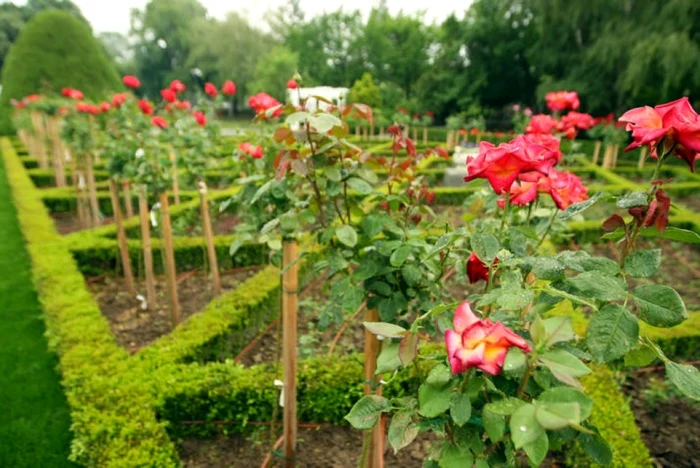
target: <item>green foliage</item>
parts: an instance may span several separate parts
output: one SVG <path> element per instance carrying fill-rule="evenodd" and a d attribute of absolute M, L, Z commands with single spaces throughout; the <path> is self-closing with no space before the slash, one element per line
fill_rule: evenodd
<path fill-rule="evenodd" d="M 256 94 L 260 92 L 264 92 L 276 98 L 281 102 L 287 102 L 287 93 L 286 84 L 288 79 L 292 77 L 298 67 L 299 59 L 298 54 L 283 46 L 277 46 L 271 50 L 260 58 L 256 64 L 254 78 L 247 86 L 250 94 Z"/>
<path fill-rule="evenodd" d="M 374 81 L 371 73 L 367 72 L 362 74 L 361 78 L 355 81 L 350 91 L 350 96 L 351 102 L 358 103 L 362 103 L 368 105 L 373 108 L 379 108 L 382 104 L 382 96 L 379 88 Z"/>
<path fill-rule="evenodd" d="M 122 86 L 113 65 L 109 61 L 100 45 L 94 38 L 88 26 L 69 13 L 51 10 L 36 15 L 25 27 L 7 56 L 2 76 L 3 91 L 0 100 L 0 132 L 7 133 L 12 129 L 9 118 L 11 113 L 10 99 L 20 99 L 29 94 L 45 91 L 57 93 L 64 87 L 72 87 L 82 90 L 88 98 L 97 99 L 109 92 L 119 90 Z"/>

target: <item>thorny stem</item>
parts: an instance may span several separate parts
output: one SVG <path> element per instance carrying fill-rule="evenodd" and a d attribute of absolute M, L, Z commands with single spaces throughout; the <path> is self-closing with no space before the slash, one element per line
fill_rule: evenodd
<path fill-rule="evenodd" d="M 523 395 L 533 369 L 532 365 L 532 361 L 529 361 L 528 364 L 527 368 L 524 374 L 521 382 L 518 388 L 517 393 L 517 398 L 522 398 Z M 533 354 L 533 358 L 535 357 Z"/>
<path fill-rule="evenodd" d="M 533 252 L 536 252 L 543 243 L 547 237 L 547 236 L 551 230 L 559 211 L 560 210 L 556 209 L 555 210 L 551 218 L 547 227 L 536 246 L 534 247 Z"/>
<path fill-rule="evenodd" d="M 347 181 L 343 181 L 344 189 L 344 201 L 346 209 L 347 219 L 347 224 L 350 224 L 351 222 L 350 208 L 348 196 L 348 188 Z"/>
<path fill-rule="evenodd" d="M 323 227 L 326 227 L 326 219 L 323 204 L 322 197 L 319 189 L 317 185 L 315 180 L 307 173 L 306 177 L 311 184 L 313 188 L 316 198 L 319 210 L 320 221 Z M 316 155 L 315 149 L 311 138 L 310 125 L 307 119 L 305 123 L 307 137 L 312 155 L 315 157 Z"/>
<path fill-rule="evenodd" d="M 392 158 L 389 169 L 388 174 L 387 187 L 388 185 L 388 194 L 391 195 L 392 193 L 392 188 L 393 184 L 392 181 L 393 175 L 393 171 L 398 151 L 396 143 L 397 136 L 394 136 L 392 140 L 393 144 L 393 151 Z"/>

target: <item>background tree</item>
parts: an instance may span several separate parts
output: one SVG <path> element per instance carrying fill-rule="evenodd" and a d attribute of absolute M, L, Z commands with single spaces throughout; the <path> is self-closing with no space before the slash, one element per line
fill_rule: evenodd
<path fill-rule="evenodd" d="M 286 85 L 288 79 L 292 77 L 298 65 L 298 54 L 291 51 L 286 47 L 279 45 L 272 49 L 258 60 L 255 69 L 254 79 L 247 86 L 250 95 L 260 92 L 265 92 L 282 102 L 286 101 L 286 96 L 287 92 Z"/>
<path fill-rule="evenodd" d="M 58 93 L 64 87 L 73 87 L 82 90 L 88 98 L 97 99 L 104 96 L 108 93 L 122 88 L 120 79 L 113 65 L 106 56 L 103 49 L 86 24 L 69 13 L 56 10 L 48 10 L 38 14 L 25 26 L 7 56 L 2 75 L 3 90 L 0 96 L 0 133 L 9 133 L 12 129 L 10 118 L 12 112 L 10 99 L 20 99 L 29 94 L 40 92 L 51 92 Z"/>
<path fill-rule="evenodd" d="M 382 104 L 382 96 L 379 88 L 374 81 L 371 73 L 365 72 L 360 79 L 357 79 L 350 90 L 350 100 L 354 103 L 362 103 L 374 108 L 380 108 Z"/>

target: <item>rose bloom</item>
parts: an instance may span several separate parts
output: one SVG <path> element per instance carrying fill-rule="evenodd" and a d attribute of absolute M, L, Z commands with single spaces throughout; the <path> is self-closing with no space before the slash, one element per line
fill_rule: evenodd
<path fill-rule="evenodd" d="M 160 91 L 160 93 L 163 99 L 169 103 L 174 103 L 177 99 L 177 93 L 173 90 L 169 88 Z"/>
<path fill-rule="evenodd" d="M 237 90 L 236 86 L 234 82 L 230 80 L 227 80 L 223 85 L 221 90 L 224 95 L 232 96 L 232 95 L 236 94 L 236 90 Z"/>
<path fill-rule="evenodd" d="M 280 103 L 276 99 L 269 95 L 261 92 L 249 98 L 249 106 L 258 114 L 263 113 L 270 109 L 280 106 Z M 282 110 L 281 106 L 274 112 L 273 117 L 281 116 Z"/>
<path fill-rule="evenodd" d="M 510 142 L 496 146 L 489 142 L 481 142 L 478 155 L 474 158 L 468 159 L 467 164 L 468 175 L 464 178 L 466 182 L 479 178 L 486 178 L 497 195 L 504 193 L 510 189 L 513 183 L 521 173 L 535 171 L 545 174 L 561 159 L 561 152 L 554 148 L 548 140 L 545 145 L 536 140 L 521 135 Z"/>
<path fill-rule="evenodd" d="M 539 114 L 531 117 L 529 122 L 524 131 L 529 134 L 551 134 L 557 125 L 557 120 L 550 116 L 545 114 Z"/>
<path fill-rule="evenodd" d="M 124 84 L 125 85 L 130 88 L 134 89 L 139 88 L 141 84 L 139 79 L 136 77 L 132 75 L 125 75 L 122 80 Z"/>
<path fill-rule="evenodd" d="M 183 110 L 187 110 L 191 109 L 191 103 L 188 101 L 179 101 L 179 100 L 174 103 L 174 104 L 177 109 Z"/>
<path fill-rule="evenodd" d="M 551 188 L 551 184 L 548 176 L 539 172 L 532 171 L 532 172 L 521 173 L 516 181 L 512 185 L 508 193 L 510 199 L 509 203 L 514 205 L 523 206 L 530 204 L 537 199 L 538 194 L 543 193 L 549 193 Z M 497 200 L 498 205 L 502 210 L 505 206 L 505 198 Z"/>
<path fill-rule="evenodd" d="M 193 116 L 197 122 L 200 126 L 205 126 L 206 124 L 206 116 L 203 112 L 199 111 L 195 111 L 194 113 L 193 111 Z"/>
<path fill-rule="evenodd" d="M 166 120 L 161 116 L 154 116 L 151 120 L 152 125 L 153 125 L 162 129 L 163 129 L 167 128 L 168 124 Z"/>
<path fill-rule="evenodd" d="M 551 111 L 577 110 L 580 106 L 579 95 L 574 91 L 559 91 L 555 92 L 551 92 L 546 94 L 545 98 L 547 106 Z"/>
<path fill-rule="evenodd" d="M 204 86 L 204 92 L 212 98 L 216 97 L 218 93 L 218 91 L 216 87 L 213 83 L 207 82 Z"/>
<path fill-rule="evenodd" d="M 171 82 L 169 89 L 176 93 L 180 93 L 185 91 L 186 87 L 182 81 L 176 79 Z"/>
<path fill-rule="evenodd" d="M 573 204 L 587 200 L 589 198 L 587 193 L 588 189 L 584 186 L 580 178 L 572 173 L 566 172 L 559 172 L 553 169 L 547 174 L 550 182 L 550 194 L 556 205 L 559 209 L 563 210 Z"/>
<path fill-rule="evenodd" d="M 107 102 L 103 101 L 102 103 L 101 101 L 100 107 L 101 111 L 106 113 L 107 111 L 108 113 L 111 108 L 110 104 Z"/>
<path fill-rule="evenodd" d="M 667 149 L 674 145 L 674 154 L 688 163 L 692 171 L 694 172 L 695 162 L 700 155 L 700 118 L 692 107 L 688 98 L 684 97 L 675 101 L 657 106 L 653 108 L 646 106 L 629 110 L 619 118 L 619 122 L 626 124 L 626 130 L 632 132 L 633 141 L 624 151 L 628 151 L 648 144 L 652 157 L 658 157 L 657 146 L 663 138 Z"/>
<path fill-rule="evenodd" d="M 242 153 L 250 155 L 253 159 L 259 159 L 263 157 L 263 153 L 262 148 L 258 145 L 252 145 L 248 142 L 244 142 L 239 145 L 239 149 Z"/>
<path fill-rule="evenodd" d="M 125 102 L 127 98 L 127 94 L 125 93 L 115 93 L 112 99 L 112 106 L 116 108 L 119 108 Z"/>
<path fill-rule="evenodd" d="M 151 104 L 148 101 L 144 100 L 139 100 L 137 104 L 139 108 L 145 115 L 149 115 L 153 113 L 153 108 Z"/>
<path fill-rule="evenodd" d="M 288 81 L 286 86 L 287 88 L 288 89 L 293 90 L 298 88 L 298 84 L 297 81 L 292 78 Z"/>
<path fill-rule="evenodd" d="M 469 279 L 470 283 L 475 283 L 482 280 L 487 282 L 489 278 L 489 269 L 487 265 L 479 258 L 475 252 L 473 252 L 468 259 L 466 267 L 467 271 L 467 275 Z M 493 263 L 494 265 L 498 263 L 498 259 L 496 258 Z"/>
<path fill-rule="evenodd" d="M 469 301 L 465 301 L 457 307 L 454 317 L 454 330 L 446 330 L 445 338 L 449 362 L 453 374 L 460 374 L 471 368 L 475 367 L 491 375 L 498 375 L 502 370 L 508 349 L 514 346 L 519 348 L 526 352 L 530 352 L 531 348 L 525 340 L 500 322 L 493 323 L 490 319 L 480 319 L 472 312 Z"/>

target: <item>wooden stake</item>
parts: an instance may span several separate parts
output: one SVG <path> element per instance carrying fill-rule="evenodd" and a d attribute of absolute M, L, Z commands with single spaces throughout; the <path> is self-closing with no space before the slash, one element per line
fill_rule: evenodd
<path fill-rule="evenodd" d="M 165 267 L 167 279 L 168 291 L 170 297 L 171 313 L 174 327 L 181 322 L 180 311 L 180 307 L 177 289 L 177 274 L 174 253 L 171 223 L 169 211 L 169 202 L 167 192 L 163 192 L 160 196 L 162 227 L 164 241 L 165 259 Z"/>
<path fill-rule="evenodd" d="M 46 151 L 45 138 L 45 132 L 42 113 L 32 111 L 31 118 L 34 129 L 35 143 L 35 150 L 37 154 L 33 155 L 38 158 L 39 169 L 49 169 L 49 163 Z"/>
<path fill-rule="evenodd" d="M 423 127 L 423 143 L 426 144 L 428 143 L 428 127 Z"/>
<path fill-rule="evenodd" d="M 296 241 L 285 241 L 283 245 L 283 266 L 284 270 L 282 282 L 283 295 L 282 300 L 283 354 L 283 375 L 284 393 L 283 400 L 284 408 L 283 423 L 285 468 L 295 467 L 297 427 L 296 395 L 297 347 L 298 343 L 297 336 L 298 291 L 298 257 Z"/>
<path fill-rule="evenodd" d="M 475 142 L 478 146 L 480 144 L 481 140 L 481 133 L 477 133 L 476 136 Z"/>
<path fill-rule="evenodd" d="M 94 172 L 93 161 L 92 157 L 89 153 L 85 155 L 86 165 L 86 173 L 89 195 L 89 199 L 92 215 L 92 226 L 94 227 L 100 225 L 99 207 Z"/>
<path fill-rule="evenodd" d="M 361 130 L 359 125 L 356 125 L 355 128 L 355 136 L 359 138 Z"/>
<path fill-rule="evenodd" d="M 149 212 L 146 189 L 145 185 L 139 195 L 139 208 L 140 222 L 144 260 L 147 302 L 149 308 L 155 307 L 157 299 L 155 287 L 155 280 L 151 242 Z"/>
<path fill-rule="evenodd" d="M 375 127 L 374 123 L 372 123 L 370 129 L 370 139 L 372 140 L 376 139 L 375 136 Z"/>
<path fill-rule="evenodd" d="M 450 150 L 451 148 L 451 130 L 447 130 L 446 134 L 446 138 L 445 145 L 447 150 Z"/>
<path fill-rule="evenodd" d="M 123 224 L 121 208 L 119 201 L 118 186 L 114 180 L 109 179 L 109 183 L 110 193 L 116 227 L 123 271 L 127 290 L 131 296 L 135 296 L 136 294 L 130 256 L 128 248 L 126 236 Z"/>
<path fill-rule="evenodd" d="M 47 133 L 51 142 L 52 152 L 51 150 L 54 169 L 55 183 L 57 187 L 66 187 L 66 180 L 64 160 L 65 155 L 64 150 L 60 136 L 59 123 L 60 121 L 58 117 L 49 117 L 46 122 Z"/>
<path fill-rule="evenodd" d="M 177 158 L 174 150 L 171 150 L 169 155 L 172 166 L 172 175 L 173 181 L 172 186 L 173 192 L 174 204 L 180 204 L 179 183 L 178 177 L 177 162 Z"/>
<path fill-rule="evenodd" d="M 379 342 L 376 336 L 365 329 L 364 362 L 364 381 L 365 379 L 364 394 L 367 395 L 373 394 L 382 395 L 382 389 L 380 385 L 374 392 L 373 388 L 380 378 L 375 375 L 377 358 L 379 351 Z M 368 468 L 383 468 L 383 440 L 384 436 L 383 425 L 381 421 L 372 429 L 370 434 L 366 437 L 364 442 L 369 444 L 368 450 L 363 450 L 367 457 L 364 461 L 363 467 Z M 376 322 L 380 320 L 376 309 L 367 309 L 365 312 L 365 321 L 370 322 Z"/>
<path fill-rule="evenodd" d="M 418 141 L 418 129 L 417 127 L 413 127 L 412 129 L 413 141 L 416 142 Z"/>
<path fill-rule="evenodd" d="M 647 154 L 648 151 L 646 146 L 645 146 L 641 148 L 637 168 L 640 170 L 642 170 L 644 166 Z"/>
<path fill-rule="evenodd" d="M 75 159 L 71 158 L 70 163 L 72 184 L 74 188 L 76 200 L 76 208 L 80 229 L 86 229 L 89 225 L 85 212 L 81 187 L 80 186 L 80 180 L 81 174 L 78 170 L 76 164 Z"/>
<path fill-rule="evenodd" d="M 593 165 L 596 165 L 598 161 L 602 144 L 603 143 L 599 140 L 595 142 L 594 152 L 592 162 Z"/>
<path fill-rule="evenodd" d="M 132 218 L 134 215 L 133 205 L 132 200 L 130 188 L 130 183 L 127 181 L 123 181 L 122 183 L 124 203 L 126 212 L 128 218 Z"/>
<path fill-rule="evenodd" d="M 602 167 L 605 168 L 609 168 L 610 166 L 611 160 L 610 162 L 612 151 L 612 146 L 606 146 L 605 149 L 602 163 Z"/>
<path fill-rule="evenodd" d="M 619 145 L 617 144 L 613 146 L 612 163 L 612 168 L 616 168 L 617 164 L 618 157 L 619 153 Z"/>
<path fill-rule="evenodd" d="M 200 202 L 204 235 L 207 247 L 209 261 L 212 278 L 212 281 L 215 294 L 220 294 L 222 290 L 217 257 L 214 243 L 214 239 L 207 197 L 207 189 L 204 182 L 200 180 Z"/>

